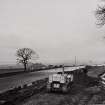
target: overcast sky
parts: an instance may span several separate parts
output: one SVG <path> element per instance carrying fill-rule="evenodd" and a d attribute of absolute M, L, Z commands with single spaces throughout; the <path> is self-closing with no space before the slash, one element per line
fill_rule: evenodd
<path fill-rule="evenodd" d="M 89 62 L 100 63 L 105 62 L 105 39 L 103 39 L 105 27 L 99 28 L 98 29 L 95 23 L 96 23 L 96 19 L 94 15 L 94 11 L 96 10 L 97 6 L 97 4 L 100 4 L 100 0 L 0 0 L 0 64 L 11 64 L 16 62 L 16 56 L 15 58 L 16 49 L 19 48 L 27 47 L 31 48 L 36 51 L 39 55 L 40 57 L 39 61 L 46 63 L 64 63 L 74 62 L 75 55 L 77 57 L 77 61 L 80 62 Z"/>

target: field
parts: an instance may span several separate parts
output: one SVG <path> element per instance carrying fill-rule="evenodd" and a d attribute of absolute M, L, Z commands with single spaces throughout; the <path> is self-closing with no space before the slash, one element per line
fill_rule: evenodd
<path fill-rule="evenodd" d="M 23 102 L 21 105 L 86 105 L 97 104 L 101 103 L 100 104 L 104 103 L 105 97 L 104 97 L 105 95 L 102 91 L 101 93 L 99 88 L 98 87 L 95 91 L 91 88 L 87 88 L 87 89 L 81 86 L 77 86 L 77 87 L 72 90 L 72 91 L 67 94 L 57 93 L 50 93 L 42 92 L 39 94 L 33 96 L 29 99 L 28 100 Z"/>
<path fill-rule="evenodd" d="M 35 81 L 30 85 L 30 83 L 21 87 L 15 88 L 9 91 L 5 92 L 1 94 L 0 95 L 0 103 L 5 102 L 7 103 L 5 104 L 0 104 L 1 105 L 86 105 L 105 104 L 105 89 L 101 87 L 100 86 L 98 80 L 98 75 L 103 72 L 104 72 L 105 68 L 101 66 L 99 67 L 94 67 L 88 68 L 88 75 L 84 74 L 83 72 L 79 72 L 79 76 L 77 72 L 74 73 L 74 82 L 69 91 L 65 94 L 61 92 L 47 92 L 46 89 L 47 78 Z M 35 76 L 33 73 L 31 76 Z M 45 73 L 46 75 L 46 72 Z"/>
<path fill-rule="evenodd" d="M 95 78 L 96 77 L 98 77 L 96 76 L 104 71 L 104 67 L 96 67 L 91 69 L 90 70 L 88 74 L 90 76 L 85 76 L 81 75 L 77 78 L 75 78 L 75 82 L 73 86 L 72 86 L 70 91 L 66 94 L 60 93 L 47 93 L 45 89 L 41 92 L 37 94 L 36 94 L 29 98 L 25 100 L 18 104 L 21 105 L 89 105 L 102 104 L 104 105 L 105 103 L 105 90 L 99 87 L 100 86 L 96 86 L 97 84 L 98 83 L 94 84 L 92 83 L 95 83 L 94 80 L 97 80 L 93 78 L 94 76 L 93 77 L 89 77 L 93 75 L 91 74 L 95 74 Z M 78 80 L 79 78 L 79 82 Z"/>

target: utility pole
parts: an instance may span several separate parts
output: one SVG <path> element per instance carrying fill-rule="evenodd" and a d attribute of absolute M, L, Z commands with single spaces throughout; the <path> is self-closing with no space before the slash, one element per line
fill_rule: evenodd
<path fill-rule="evenodd" d="M 75 67 L 77 62 L 76 61 L 76 55 L 75 58 Z"/>
<path fill-rule="evenodd" d="M 64 63 L 63 66 L 62 70 L 63 68 L 63 75 L 64 73 Z"/>

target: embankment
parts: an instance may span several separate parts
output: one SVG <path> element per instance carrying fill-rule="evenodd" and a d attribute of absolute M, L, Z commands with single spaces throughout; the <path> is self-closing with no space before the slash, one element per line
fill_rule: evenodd
<path fill-rule="evenodd" d="M 47 80 L 47 78 L 40 80 L 27 84 L 26 84 L 22 86 L 17 87 L 13 89 L 0 94 L 0 105 L 14 105 L 31 96 L 40 92 L 45 88 Z"/>

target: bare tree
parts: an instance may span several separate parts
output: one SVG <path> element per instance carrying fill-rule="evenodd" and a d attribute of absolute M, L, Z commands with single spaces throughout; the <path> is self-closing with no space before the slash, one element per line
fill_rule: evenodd
<path fill-rule="evenodd" d="M 105 5 L 103 6 L 98 6 L 98 7 L 95 12 L 95 15 L 97 19 L 97 24 L 98 26 L 102 26 L 105 25 Z"/>
<path fill-rule="evenodd" d="M 22 49 L 18 49 L 16 53 L 16 55 L 18 58 L 17 57 L 18 62 L 23 64 L 24 65 L 24 69 L 26 72 L 27 68 L 27 65 L 29 61 L 32 57 L 32 55 L 36 55 L 37 58 L 37 56 L 36 52 L 29 48 L 20 48 Z"/>

